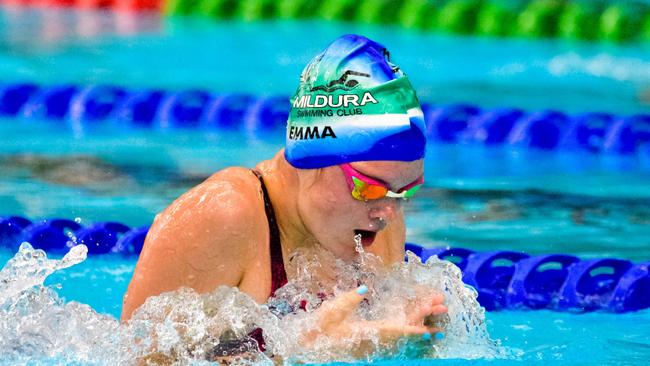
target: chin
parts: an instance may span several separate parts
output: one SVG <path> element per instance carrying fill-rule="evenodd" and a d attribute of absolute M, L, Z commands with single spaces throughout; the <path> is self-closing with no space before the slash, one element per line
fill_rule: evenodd
<path fill-rule="evenodd" d="M 357 255 L 357 253 L 354 246 L 350 247 L 350 244 L 340 243 L 334 248 L 324 246 L 326 250 L 333 254 L 336 259 L 343 260 L 347 262 L 353 261 Z"/>

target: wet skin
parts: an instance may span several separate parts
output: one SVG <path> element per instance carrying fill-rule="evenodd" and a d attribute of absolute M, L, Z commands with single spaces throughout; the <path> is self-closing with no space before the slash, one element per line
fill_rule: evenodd
<path fill-rule="evenodd" d="M 271 288 L 271 269 L 269 245 L 269 229 L 259 180 L 248 168 L 230 168 L 216 173 L 204 182 L 181 196 L 156 218 L 150 230 L 123 303 L 122 319 L 126 322 L 147 297 L 187 286 L 201 293 L 212 291 L 220 285 L 237 287 L 261 304 L 267 301 Z M 280 231 L 285 266 L 290 266 L 292 253 L 297 249 L 320 246 L 337 257 L 347 261 L 353 260 L 357 255 L 354 239 L 355 231 L 376 232 L 367 241 L 366 251 L 379 256 L 386 266 L 404 260 L 405 227 L 401 200 L 386 198 L 365 202 L 353 199 L 342 171 L 338 166 L 305 170 L 293 168 L 285 159 L 282 149 L 273 159 L 261 162 L 257 167 L 262 173 L 274 208 Z M 352 163 L 354 169 L 377 180 L 384 182 L 395 192 L 423 175 L 423 161 L 410 162 L 381 161 Z M 383 324 L 391 335 L 396 332 L 421 334 L 428 330 L 421 324 L 428 313 L 445 313 L 442 297 L 434 296 L 414 312 L 419 317 L 413 328 L 404 328 L 405 325 Z M 350 309 L 357 301 L 350 302 L 349 298 L 359 299 L 351 295 L 347 298 L 336 299 L 323 312 L 339 311 L 343 314 L 350 314 Z M 324 279 L 334 276 L 324 265 L 322 272 L 315 275 Z M 340 331 L 332 322 L 328 328 Z M 336 307 L 337 301 L 348 305 Z M 292 271 L 287 271 L 290 280 Z"/>

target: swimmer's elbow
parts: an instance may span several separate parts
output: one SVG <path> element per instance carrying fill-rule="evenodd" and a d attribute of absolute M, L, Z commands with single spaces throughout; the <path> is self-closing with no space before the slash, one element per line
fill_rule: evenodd
<path fill-rule="evenodd" d="M 120 317 L 120 321 L 122 324 L 126 324 L 130 319 L 132 315 L 132 311 L 129 311 L 125 309 L 123 309 Z"/>
<path fill-rule="evenodd" d="M 122 310 L 120 318 L 120 322 L 123 323 L 127 323 L 131 318 L 133 314 L 133 312 L 140 306 L 135 306 L 135 305 L 132 300 L 132 296 L 130 296 L 128 289 L 127 292 L 124 297 L 123 300 L 122 305 Z"/>

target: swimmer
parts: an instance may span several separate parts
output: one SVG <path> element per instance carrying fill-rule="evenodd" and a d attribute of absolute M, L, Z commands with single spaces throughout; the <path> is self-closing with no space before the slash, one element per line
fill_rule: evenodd
<path fill-rule="evenodd" d="M 260 162 L 254 169 L 231 167 L 218 172 L 183 195 L 157 216 L 149 232 L 123 302 L 122 321 L 127 322 L 146 298 L 187 286 L 201 293 L 211 292 L 221 285 L 236 287 L 262 305 L 287 281 L 287 269 L 292 253 L 305 248 L 320 248 L 339 259 L 352 262 L 359 257 L 354 239 L 360 237 L 363 250 L 376 256 L 388 267 L 405 259 L 405 230 L 403 202 L 413 197 L 424 182 L 425 126 L 422 111 L 412 86 L 400 68 L 389 61 L 388 51 L 381 45 L 362 36 L 347 35 L 339 38 L 309 63 L 302 73 L 287 125 L 286 144 L 272 159 Z M 432 293 L 411 307 L 406 321 L 350 321 L 349 317 L 370 293 L 363 283 L 359 288 L 327 300 L 316 310 L 320 334 L 303 334 L 302 339 L 308 344 L 321 335 L 337 337 L 366 332 L 376 334 L 385 342 L 397 342 L 400 338 L 415 336 L 431 340 L 431 334 L 441 330 L 427 320 L 433 316 L 444 316 L 447 312 L 442 295 Z M 324 265 L 322 272 L 313 275 L 325 279 L 333 274 Z"/>

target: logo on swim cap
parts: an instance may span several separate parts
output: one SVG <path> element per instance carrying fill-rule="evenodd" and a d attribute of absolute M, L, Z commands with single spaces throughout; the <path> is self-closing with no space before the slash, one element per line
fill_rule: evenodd
<path fill-rule="evenodd" d="M 315 86 L 311 88 L 311 91 L 316 91 L 321 90 L 327 92 L 332 92 L 339 89 L 348 90 L 357 86 L 359 83 L 357 80 L 353 79 L 348 80 L 348 76 L 351 75 L 367 77 L 369 78 L 371 76 L 368 74 L 350 70 L 346 70 L 343 74 L 339 79 L 331 81 L 326 85 Z"/>
<path fill-rule="evenodd" d="M 320 94 L 303 95 L 300 99 L 295 99 L 293 103 L 293 108 L 323 108 L 321 107 L 337 108 L 341 107 L 346 108 L 352 106 L 364 106 L 368 103 L 378 104 L 377 101 L 370 92 L 365 92 L 361 98 L 355 94 L 324 95 Z"/>
<path fill-rule="evenodd" d="M 393 160 L 412 161 L 423 157 L 426 140 L 424 132 L 424 121 L 416 95 L 409 81 L 396 65 L 389 62 L 387 49 L 363 36 L 348 35 L 338 39 L 307 65 L 301 76 L 301 84 L 291 101 L 292 107 L 288 120 L 285 156 L 292 165 L 299 168 L 316 168 L 354 161 L 373 160 Z"/>

